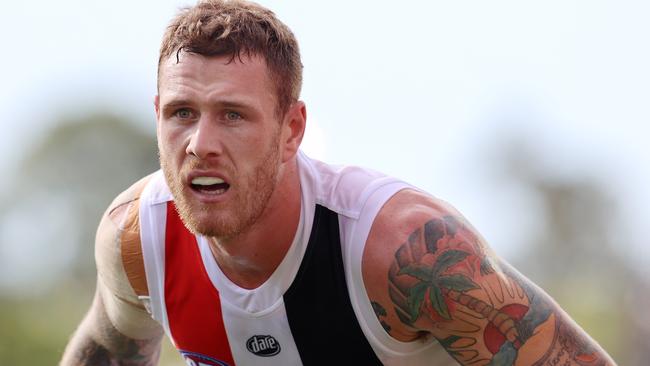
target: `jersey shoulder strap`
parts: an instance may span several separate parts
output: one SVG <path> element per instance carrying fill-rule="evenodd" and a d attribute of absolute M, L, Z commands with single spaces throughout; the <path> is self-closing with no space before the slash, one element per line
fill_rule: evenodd
<path fill-rule="evenodd" d="M 140 238 L 139 210 L 140 204 L 140 196 L 150 177 L 145 177 L 133 185 L 116 199 L 116 204 L 110 210 L 108 214 L 117 225 L 119 230 L 117 240 L 120 251 L 122 264 L 124 268 L 126 276 L 130 285 L 137 296 L 148 296 L 148 290 Z"/>

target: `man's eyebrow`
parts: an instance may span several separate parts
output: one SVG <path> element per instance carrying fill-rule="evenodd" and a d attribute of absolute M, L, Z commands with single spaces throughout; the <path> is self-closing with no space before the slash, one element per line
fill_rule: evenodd
<path fill-rule="evenodd" d="M 243 109 L 251 107 L 248 103 L 242 101 L 232 100 L 223 100 L 213 103 L 213 105 L 222 107 L 223 108 L 236 108 Z M 166 109 L 173 108 L 181 106 L 188 106 L 194 104 L 188 100 L 180 99 L 172 100 L 162 105 L 162 109 Z"/>
<path fill-rule="evenodd" d="M 189 102 L 189 101 L 181 99 L 177 99 L 163 104 L 162 106 L 164 109 L 176 107 L 181 106 L 186 106 L 192 103 Z"/>
<path fill-rule="evenodd" d="M 232 100 L 225 100 L 217 103 L 217 105 L 219 105 L 222 107 L 226 108 L 230 108 L 245 109 L 250 107 L 249 105 L 243 102 Z"/>
<path fill-rule="evenodd" d="M 233 111 L 247 115 L 250 119 L 259 113 L 256 105 L 253 101 L 241 100 L 232 98 L 230 99 L 223 99 L 212 102 L 209 108 L 216 112 L 221 113 Z M 177 112 L 178 110 L 187 108 L 194 110 L 200 107 L 190 99 L 181 98 L 177 99 L 172 99 L 160 106 L 160 113 L 167 118 Z"/>

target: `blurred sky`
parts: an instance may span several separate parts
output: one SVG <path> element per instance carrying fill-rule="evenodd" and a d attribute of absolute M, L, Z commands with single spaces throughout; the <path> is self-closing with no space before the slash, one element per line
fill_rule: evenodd
<path fill-rule="evenodd" d="M 273 10 L 295 33 L 300 43 L 305 67 L 303 97 L 308 107 L 307 152 L 326 161 L 367 166 L 402 178 L 454 204 L 471 220 L 497 251 L 507 256 L 517 254 L 519 237 L 535 227 L 535 216 L 525 211 L 533 198 L 515 184 L 489 178 L 499 156 L 489 154 L 503 144 L 523 137 L 523 144 L 542 159 L 539 168 L 560 176 L 585 176 L 605 181 L 621 209 L 623 226 L 637 239 L 621 244 L 629 257 L 647 265 L 650 209 L 650 102 L 650 47 L 650 1 L 400 1 L 268 1 L 259 1 Z M 166 25 L 178 7 L 192 2 L 163 0 L 117 1 L 5 1 L 0 17 L 0 42 L 4 50 L 0 70 L 0 107 L 4 132 L 0 137 L 0 168 L 14 169 L 22 155 L 59 118 L 102 108 L 146 123 L 141 126 L 154 132 L 153 100 L 159 42 Z M 7 189 L 8 178 L 3 179 L 0 188 Z"/>

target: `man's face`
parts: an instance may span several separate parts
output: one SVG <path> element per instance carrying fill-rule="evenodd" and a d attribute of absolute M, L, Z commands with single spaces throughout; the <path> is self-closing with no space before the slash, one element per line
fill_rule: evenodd
<path fill-rule="evenodd" d="M 157 129 L 161 166 L 173 195 L 180 215 L 187 227 L 193 232 L 220 238 L 230 238 L 249 228 L 262 213 L 277 184 L 281 163 L 281 124 L 276 114 L 276 96 L 265 62 L 258 57 L 213 57 L 184 53 L 177 64 L 175 56 L 168 59 L 160 66 L 159 94 L 156 99 Z"/>

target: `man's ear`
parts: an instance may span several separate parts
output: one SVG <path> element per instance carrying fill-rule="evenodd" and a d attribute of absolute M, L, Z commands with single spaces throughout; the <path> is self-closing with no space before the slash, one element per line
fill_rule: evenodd
<path fill-rule="evenodd" d="M 303 138 L 306 126 L 306 108 L 305 103 L 301 101 L 297 101 L 291 105 L 289 109 L 285 115 L 282 127 L 282 161 L 285 162 L 292 158 L 297 153 Z"/>

